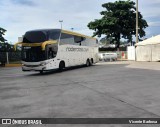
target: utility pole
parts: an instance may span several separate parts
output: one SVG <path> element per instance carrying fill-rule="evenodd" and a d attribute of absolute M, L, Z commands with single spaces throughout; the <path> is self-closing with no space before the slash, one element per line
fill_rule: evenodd
<path fill-rule="evenodd" d="M 62 31 L 62 26 L 63 20 L 59 20 L 59 21 L 61 25 L 61 29 Z"/>
<path fill-rule="evenodd" d="M 63 20 L 59 20 L 59 21 L 61 25 L 61 29 L 59 38 L 58 45 L 59 45 L 61 39 L 62 31 L 62 26 Z"/>
<path fill-rule="evenodd" d="M 9 64 L 8 52 L 9 51 L 6 52 L 7 64 Z"/>
<path fill-rule="evenodd" d="M 10 44 L 6 43 L 5 42 L 5 46 L 6 56 L 6 63 L 9 64 L 9 60 L 8 49 L 8 45 Z"/>
<path fill-rule="evenodd" d="M 136 43 L 138 43 L 138 28 L 139 30 L 138 23 L 138 0 L 136 0 Z"/>

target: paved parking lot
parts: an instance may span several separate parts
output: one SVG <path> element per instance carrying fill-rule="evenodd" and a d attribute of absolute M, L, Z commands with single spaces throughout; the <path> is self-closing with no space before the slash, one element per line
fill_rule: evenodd
<path fill-rule="evenodd" d="M 77 118 L 82 117 L 89 118 L 87 117 L 96 118 L 142 118 L 140 117 L 149 118 L 160 117 L 160 72 L 159 67 L 160 63 L 134 62 L 128 62 L 125 61 L 121 62 L 113 62 L 99 63 L 93 66 L 89 67 L 80 67 L 68 69 L 61 73 L 56 71 L 51 73 L 48 73 L 41 75 L 35 72 L 22 72 L 20 68 L 0 68 L 0 117 L 12 117 L 47 118 L 56 118 L 54 117 L 63 118 Z M 59 127 L 61 125 L 55 125 Z M 110 125 L 113 127 L 115 125 Z"/>

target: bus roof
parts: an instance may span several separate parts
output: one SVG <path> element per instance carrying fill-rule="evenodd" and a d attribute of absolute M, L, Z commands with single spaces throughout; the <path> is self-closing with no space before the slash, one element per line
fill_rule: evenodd
<path fill-rule="evenodd" d="M 95 38 L 81 34 L 79 33 L 66 30 L 62 30 L 62 33 L 67 33 L 73 35 L 80 36 L 93 39 L 96 40 L 96 38 Z"/>
<path fill-rule="evenodd" d="M 62 34 L 63 33 L 69 34 L 73 35 L 80 36 L 87 38 L 90 38 L 96 40 L 96 38 L 95 38 L 81 34 L 79 33 L 66 30 L 64 30 L 62 29 Z M 61 30 L 61 29 L 38 29 L 34 30 L 26 31 L 28 32 L 41 31 L 45 31 L 43 32 L 48 31 L 60 32 Z"/>
<path fill-rule="evenodd" d="M 62 30 L 58 29 L 34 29 L 36 30 L 31 30 L 26 32 L 31 32 L 44 31 L 44 32 L 49 31 L 60 32 Z"/>

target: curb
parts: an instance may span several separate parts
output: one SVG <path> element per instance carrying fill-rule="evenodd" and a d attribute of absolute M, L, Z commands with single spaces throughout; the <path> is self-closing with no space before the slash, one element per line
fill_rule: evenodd
<path fill-rule="evenodd" d="M 19 64 L 5 64 L 5 67 L 21 67 L 23 65 Z"/>

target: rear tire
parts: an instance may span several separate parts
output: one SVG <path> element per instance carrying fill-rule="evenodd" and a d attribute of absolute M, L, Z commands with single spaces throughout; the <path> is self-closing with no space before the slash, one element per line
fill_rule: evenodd
<path fill-rule="evenodd" d="M 41 69 L 40 74 L 43 74 L 43 70 L 42 71 Z"/>
<path fill-rule="evenodd" d="M 86 62 L 86 67 L 89 67 L 90 66 L 90 62 L 88 58 Z"/>
<path fill-rule="evenodd" d="M 93 58 L 91 58 L 90 62 L 90 66 L 92 66 L 94 63 Z"/>

